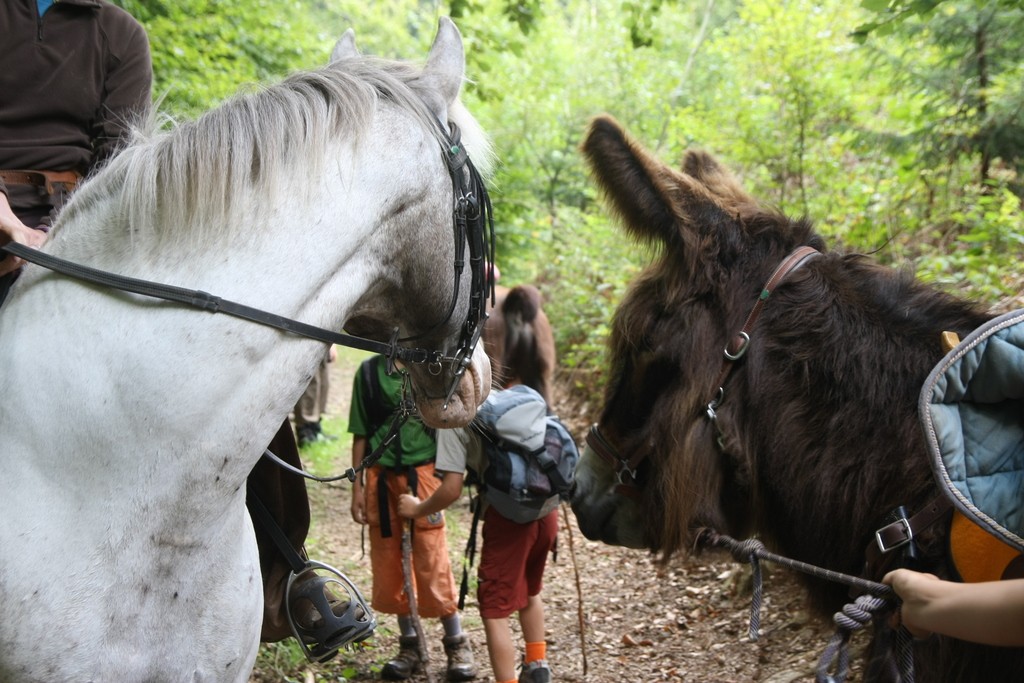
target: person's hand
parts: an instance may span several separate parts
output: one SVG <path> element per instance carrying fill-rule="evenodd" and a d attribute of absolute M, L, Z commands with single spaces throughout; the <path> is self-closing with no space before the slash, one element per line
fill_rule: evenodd
<path fill-rule="evenodd" d="M 882 582 L 891 586 L 903 602 L 900 612 L 901 621 L 913 637 L 920 639 L 929 637 L 933 632 L 924 626 L 926 618 L 922 613 L 929 604 L 936 596 L 943 584 L 936 575 L 904 569 L 898 569 L 888 573 L 883 577 Z"/>
<path fill-rule="evenodd" d="M 353 520 L 360 525 L 367 525 L 365 494 L 364 496 L 362 489 L 353 488 L 352 499 L 350 509 Z"/>
<path fill-rule="evenodd" d="M 0 246 L 13 242 L 36 248 L 41 247 L 45 242 L 47 236 L 45 232 L 30 228 L 23 223 L 13 214 L 6 200 L 6 195 L 0 193 Z M 4 258 L 0 258 L 0 277 L 18 269 L 24 264 L 23 260 L 8 254 L 3 254 Z"/>
<path fill-rule="evenodd" d="M 331 363 L 335 361 L 337 357 L 337 350 L 336 346 L 332 344 L 329 349 L 328 354 L 328 363 Z"/>
<path fill-rule="evenodd" d="M 406 493 L 400 495 L 397 504 L 397 510 L 399 515 L 404 518 L 411 519 L 415 519 L 418 515 L 419 507 L 421 500 L 417 497 Z"/>

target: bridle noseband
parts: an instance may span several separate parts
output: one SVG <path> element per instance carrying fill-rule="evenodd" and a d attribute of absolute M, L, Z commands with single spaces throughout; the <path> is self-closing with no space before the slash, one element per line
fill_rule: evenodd
<path fill-rule="evenodd" d="M 611 466 L 615 472 L 617 483 L 615 487 L 616 492 L 633 498 L 638 494 L 639 488 L 637 481 L 637 469 L 640 463 L 646 458 L 646 454 L 641 452 L 628 459 L 622 456 L 619 452 L 601 433 L 598 424 L 593 424 L 586 437 L 586 446 Z"/>
<path fill-rule="evenodd" d="M 754 328 L 771 294 L 789 275 L 820 253 L 817 249 L 807 246 L 801 246 L 792 251 L 777 267 L 762 288 L 757 300 L 739 331 L 731 337 L 723 351 L 723 360 L 713 397 L 706 406 L 705 415 L 717 431 L 716 443 L 722 450 L 724 434 L 719 424 L 717 411 L 725 397 L 724 385 L 736 362 L 740 360 L 749 349 Z M 586 438 L 586 444 L 591 450 L 614 468 L 617 480 L 616 492 L 633 497 L 638 494 L 637 469 L 648 454 L 642 451 L 629 458 L 622 456 L 616 448 L 601 432 L 598 425 L 594 423 Z"/>

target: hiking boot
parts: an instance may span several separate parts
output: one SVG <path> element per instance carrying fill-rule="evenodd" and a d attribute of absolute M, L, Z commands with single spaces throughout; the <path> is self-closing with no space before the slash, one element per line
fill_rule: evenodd
<path fill-rule="evenodd" d="M 447 665 L 446 676 L 448 681 L 471 681 L 477 677 L 477 673 L 472 648 L 467 634 L 461 633 L 457 635 L 443 637 L 442 641 L 447 658 Z"/>
<path fill-rule="evenodd" d="M 419 642 L 417 636 L 399 636 L 400 649 L 397 655 L 385 664 L 381 670 L 381 677 L 386 680 L 404 680 L 410 678 L 420 667 L 421 661 L 418 648 Z"/>
<path fill-rule="evenodd" d="M 320 435 L 320 428 L 319 424 L 305 424 L 297 429 L 297 443 L 300 448 L 302 448 L 313 443 L 316 443 Z"/>
<path fill-rule="evenodd" d="M 322 431 L 321 423 L 309 423 L 297 428 L 297 442 L 300 448 L 316 443 L 336 441 L 338 437 Z"/>
<path fill-rule="evenodd" d="M 518 683 L 551 683 L 551 671 L 546 661 L 542 659 L 527 663 L 523 665 L 519 676 Z"/>

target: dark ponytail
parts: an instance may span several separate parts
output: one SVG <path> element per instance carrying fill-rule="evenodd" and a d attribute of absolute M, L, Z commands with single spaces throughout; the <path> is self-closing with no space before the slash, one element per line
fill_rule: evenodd
<path fill-rule="evenodd" d="M 541 296 L 537 289 L 529 285 L 521 285 L 511 289 L 502 304 L 501 309 L 505 324 L 505 345 L 503 362 L 507 379 L 514 379 L 534 389 L 550 403 L 548 380 L 553 370 L 548 354 L 543 353 L 539 346 L 539 332 L 550 337 L 550 326 L 540 310 Z M 539 331 L 537 325 L 543 322 L 544 329 Z"/>

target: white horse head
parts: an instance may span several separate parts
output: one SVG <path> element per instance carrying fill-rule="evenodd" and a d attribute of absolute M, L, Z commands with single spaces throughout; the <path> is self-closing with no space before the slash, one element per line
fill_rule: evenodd
<path fill-rule="evenodd" d="M 0 435 L 0 681 L 247 681 L 257 653 L 263 588 L 252 527 L 245 506 L 245 479 L 305 385 L 325 351 L 322 343 L 240 320 L 90 285 L 32 266 L 22 274 L 0 316 Z M 348 34 L 330 66 L 233 99 L 198 119 L 166 131 L 143 134 L 79 189 L 54 228 L 47 253 L 96 268 L 210 293 L 324 328 L 388 341 L 394 328 L 417 347 L 437 351 L 432 364 L 407 364 L 422 419 L 436 427 L 468 424 L 490 386 L 489 366 L 479 345 L 449 400 L 458 369 L 452 361 L 471 314 L 472 273 L 453 266 L 468 249 L 453 236 L 454 188 L 446 157 L 445 130 L 454 122 L 473 160 L 485 165 L 490 151 L 478 126 L 457 100 L 465 66 L 461 38 L 451 22 L 444 18 L 424 68 L 358 56 Z"/>

